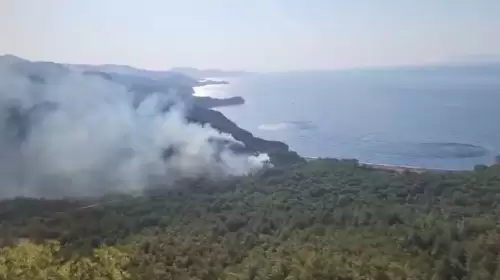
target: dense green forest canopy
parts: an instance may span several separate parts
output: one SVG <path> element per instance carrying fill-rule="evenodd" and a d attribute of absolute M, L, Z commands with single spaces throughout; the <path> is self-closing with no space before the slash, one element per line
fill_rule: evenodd
<path fill-rule="evenodd" d="M 362 166 L 355 161 L 324 159 L 301 164 L 285 169 L 268 169 L 251 176 L 212 181 L 202 179 L 179 182 L 176 187 L 150 189 L 142 196 L 120 195 L 91 200 L 54 200 L 18 198 L 0 202 L 0 234 L 2 245 L 0 252 L 0 279 L 267 279 L 434 279 L 500 279 L 500 229 L 499 225 L 500 197 L 500 165 L 478 168 L 474 171 L 452 172 L 399 173 Z"/>

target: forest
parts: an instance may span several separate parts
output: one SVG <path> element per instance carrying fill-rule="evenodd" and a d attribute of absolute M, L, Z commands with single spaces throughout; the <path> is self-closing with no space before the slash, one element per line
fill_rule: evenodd
<path fill-rule="evenodd" d="M 204 179 L 178 181 L 175 186 L 151 188 L 140 195 L 119 194 L 100 198 L 51 200 L 19 197 L 0 201 L 0 279 L 16 280 L 67 279 L 198 279 L 249 280 L 253 279 L 290 280 L 294 279 L 453 280 L 467 279 L 474 280 L 500 279 L 500 231 L 499 222 L 500 200 L 500 165 L 480 166 L 473 171 L 451 172 L 398 173 L 364 166 L 353 160 L 320 159 L 284 168 L 270 168 L 249 176 L 215 181 Z"/>

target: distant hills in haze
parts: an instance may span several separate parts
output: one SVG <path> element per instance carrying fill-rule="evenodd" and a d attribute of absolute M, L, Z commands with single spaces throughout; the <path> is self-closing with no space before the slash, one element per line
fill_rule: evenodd
<path fill-rule="evenodd" d="M 181 73 L 188 76 L 196 79 L 213 78 L 235 77 L 240 76 L 251 74 L 251 72 L 241 71 L 226 71 L 218 69 L 208 69 L 204 70 L 195 68 L 187 67 L 175 67 L 177 68 L 172 68 L 171 71 Z"/>
<path fill-rule="evenodd" d="M 211 78 L 221 78 L 242 76 L 251 74 L 251 72 L 241 71 L 227 71 L 219 69 L 199 69 L 191 67 L 175 67 L 171 69 L 163 70 L 151 70 L 133 67 L 128 65 L 106 64 L 99 65 L 81 64 L 62 64 L 51 62 L 47 62 L 41 61 L 37 62 L 29 61 L 32 63 L 52 64 L 63 65 L 69 69 L 90 72 L 100 72 L 144 77 L 156 79 L 169 80 L 174 80 L 178 83 L 181 82 L 192 85 L 196 83 L 196 81 Z M 0 56 L 4 62 L 19 63 L 27 60 L 13 55 L 12 55 L 9 54 Z"/>
<path fill-rule="evenodd" d="M 210 84 L 228 84 L 224 81 L 220 81 L 206 80 L 209 78 L 218 78 L 222 79 L 230 77 L 238 77 L 250 74 L 250 72 L 240 71 L 226 71 L 218 69 L 211 69 L 205 70 L 187 67 L 179 67 L 168 70 L 149 70 L 137 68 L 125 65 L 116 65 L 112 64 L 96 65 L 70 64 L 65 65 L 71 69 L 90 72 L 100 72 L 131 76 L 142 77 L 165 80 L 174 80 L 178 83 L 181 82 L 187 85 L 198 86 Z"/>
<path fill-rule="evenodd" d="M 217 69 L 208 69 L 206 70 L 188 67 L 176 67 L 169 70 L 151 70 L 141 69 L 125 65 L 106 64 L 102 65 L 66 64 L 70 68 L 88 71 L 99 71 L 104 72 L 131 75 L 138 75 L 159 78 L 169 78 L 173 76 L 178 78 L 180 73 L 181 74 L 195 80 L 210 78 L 220 78 L 241 76 L 251 74 L 250 72 L 242 71 L 228 71 Z"/>

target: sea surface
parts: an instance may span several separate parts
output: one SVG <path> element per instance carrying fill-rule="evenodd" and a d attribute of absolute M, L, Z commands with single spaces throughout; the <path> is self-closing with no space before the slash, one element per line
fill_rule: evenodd
<path fill-rule="evenodd" d="M 355 158 L 362 162 L 446 169 L 469 169 L 478 164 L 492 164 L 500 151 L 500 67 L 431 67 L 422 68 L 328 71 L 261 74 L 229 79 L 230 85 L 212 85 L 195 88 L 196 95 L 218 97 L 242 96 L 246 101 L 245 105 L 217 108 L 240 126 L 263 138 L 282 141 L 303 156 L 316 157 Z"/>

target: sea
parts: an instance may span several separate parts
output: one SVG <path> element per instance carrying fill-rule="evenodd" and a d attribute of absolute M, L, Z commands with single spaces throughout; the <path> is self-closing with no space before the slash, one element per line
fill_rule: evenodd
<path fill-rule="evenodd" d="M 235 78 L 227 78 L 229 85 L 209 85 L 195 88 L 195 95 L 220 98 L 238 96 L 245 98 L 245 105 L 216 108 L 241 127 L 264 139 L 283 141 L 304 157 L 324 157 L 355 159 L 367 163 L 456 170 L 470 169 L 479 164 L 492 164 L 500 153 L 500 66 L 483 66 L 459 67 L 449 66 L 445 67 L 431 67 L 321 71 L 253 74 Z"/>

